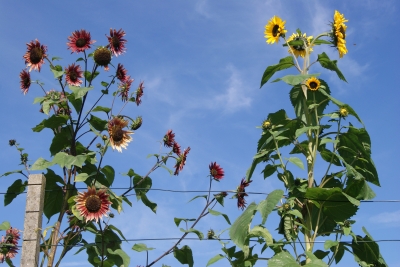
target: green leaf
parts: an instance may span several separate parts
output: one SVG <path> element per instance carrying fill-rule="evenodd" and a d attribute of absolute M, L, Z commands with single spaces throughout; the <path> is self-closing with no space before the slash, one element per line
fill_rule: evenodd
<path fill-rule="evenodd" d="M 100 106 L 96 106 L 92 111 L 93 112 L 97 112 L 101 111 L 106 113 L 107 115 L 111 110 L 111 109 L 107 107 Z"/>
<path fill-rule="evenodd" d="M 206 267 L 207 267 L 212 264 L 220 260 L 221 259 L 222 259 L 225 257 L 221 254 L 219 254 L 215 256 L 208 261 Z"/>
<path fill-rule="evenodd" d="M 112 249 L 108 248 L 107 250 L 108 254 L 115 255 L 119 256 L 122 260 L 123 265 L 117 264 L 117 266 L 125 267 L 129 266 L 130 262 L 130 257 L 121 249 L 117 249 L 113 251 Z M 113 264 L 110 266 L 114 266 L 114 264 Z M 110 258 L 110 256 L 107 257 Z M 105 265 L 102 266 L 105 267 Z M 114 259 L 113 262 L 114 263 Z"/>
<path fill-rule="evenodd" d="M 291 214 L 302 219 L 303 219 L 303 216 L 299 210 L 293 209 L 295 210 L 290 210 L 286 213 Z"/>
<path fill-rule="evenodd" d="M 150 177 L 147 177 L 142 180 L 142 177 L 136 174 L 133 179 L 133 183 L 135 188 L 135 190 L 137 197 L 138 201 L 141 198 L 142 194 L 146 194 L 152 186 L 152 181 Z M 142 181 L 142 182 L 138 185 L 139 180 L 140 181 Z"/>
<path fill-rule="evenodd" d="M 51 163 L 60 165 L 61 167 L 65 167 L 70 170 L 71 166 L 75 166 L 82 167 L 82 166 L 86 159 L 88 155 L 95 153 L 93 152 L 89 153 L 86 155 L 80 155 L 76 156 L 68 155 L 67 153 L 63 152 L 58 152 L 54 157 Z"/>
<path fill-rule="evenodd" d="M 231 224 L 231 223 L 228 216 L 227 215 L 217 211 L 210 209 L 208 209 L 208 212 L 213 215 L 215 216 L 219 216 L 219 215 L 223 216 L 229 225 Z"/>
<path fill-rule="evenodd" d="M 305 253 L 307 257 L 311 260 L 308 264 L 304 265 L 304 266 L 309 267 L 330 267 L 326 263 L 316 257 L 312 252 L 306 251 Z"/>
<path fill-rule="evenodd" d="M 287 56 L 289 57 L 282 58 L 279 62 L 278 64 L 267 67 L 262 77 L 260 89 L 275 73 L 276 72 L 282 70 L 287 69 L 291 67 L 295 66 L 293 60 L 292 56 Z"/>
<path fill-rule="evenodd" d="M 186 230 L 182 228 L 180 228 L 180 232 L 181 231 L 185 233 L 195 233 L 198 237 L 200 240 L 204 239 L 204 237 L 203 233 L 195 229 L 191 228 L 187 230 Z"/>
<path fill-rule="evenodd" d="M 199 198 L 203 198 L 207 199 L 207 195 L 199 195 L 192 198 L 192 199 L 187 202 L 189 202 L 193 201 L 195 199 Z"/>
<path fill-rule="evenodd" d="M 60 65 L 56 65 L 55 67 L 50 67 L 50 68 L 53 73 L 55 79 L 56 77 L 56 79 L 62 76 L 65 72 Z"/>
<path fill-rule="evenodd" d="M 20 179 L 17 180 L 16 179 L 10 187 L 9 186 L 6 193 L 4 196 L 4 206 L 6 206 L 12 202 L 18 195 L 24 192 L 28 183 L 27 181 L 24 182 Z"/>
<path fill-rule="evenodd" d="M 111 166 L 107 165 L 102 168 L 101 167 L 101 172 L 105 175 L 110 186 L 112 185 L 115 177 L 115 172 L 113 168 Z"/>
<path fill-rule="evenodd" d="M 326 240 L 324 244 L 324 249 L 326 250 L 330 249 L 330 248 L 338 245 L 339 243 L 338 241 L 328 240 Z"/>
<path fill-rule="evenodd" d="M 314 253 L 314 254 L 318 259 L 322 259 L 326 257 L 329 253 L 329 251 L 316 250 Z"/>
<path fill-rule="evenodd" d="M 268 195 L 265 200 L 262 201 L 258 204 L 257 209 L 260 213 L 262 218 L 262 224 L 265 224 L 266 221 L 268 216 L 273 210 L 282 198 L 284 193 L 284 191 L 279 189 L 273 191 L 269 194 Z"/>
<path fill-rule="evenodd" d="M 347 82 L 344 76 L 341 72 L 337 66 L 337 61 L 335 60 L 331 61 L 328 56 L 324 51 L 323 53 L 318 55 L 318 61 L 321 65 L 323 67 L 329 70 L 334 71 L 336 72 L 339 78 L 340 79 L 346 82 Z"/>
<path fill-rule="evenodd" d="M 276 172 L 277 168 L 277 166 L 275 165 L 267 164 L 263 171 L 262 172 L 264 175 L 264 179 L 270 176 Z"/>
<path fill-rule="evenodd" d="M 356 199 L 361 200 L 369 200 L 375 198 L 376 194 L 374 192 L 368 184 L 364 179 L 358 180 L 353 178 L 349 178 L 351 179 L 348 179 L 346 188 L 344 190 L 345 193 L 351 196 Z"/>
<path fill-rule="evenodd" d="M 181 221 L 187 222 L 190 221 L 196 221 L 196 219 L 192 219 L 180 218 L 174 218 L 174 221 L 177 227 L 179 227 Z"/>
<path fill-rule="evenodd" d="M 60 57 L 52 57 L 52 61 L 57 61 L 63 59 Z"/>
<path fill-rule="evenodd" d="M 308 74 L 300 75 L 302 74 L 296 75 L 288 75 L 281 78 L 279 78 L 273 81 L 274 82 L 283 81 L 288 84 L 294 86 L 299 84 L 303 82 L 303 81 L 312 77 L 316 77 L 320 75 L 320 73 L 317 73 L 313 74 Z"/>
<path fill-rule="evenodd" d="M 303 127 L 297 130 L 296 129 L 295 137 L 297 138 L 299 137 L 304 133 L 310 130 L 317 130 L 321 127 L 319 126 L 310 126 L 306 127 Z"/>
<path fill-rule="evenodd" d="M 108 121 L 101 119 L 95 116 L 91 115 L 89 120 L 88 121 L 95 129 L 101 132 L 102 131 L 107 129 L 107 127 Z"/>
<path fill-rule="evenodd" d="M 81 111 L 82 105 L 82 99 L 80 98 L 76 98 L 74 93 L 70 94 L 69 94 L 67 98 L 68 98 L 69 101 L 73 106 L 76 112 L 79 113 Z"/>
<path fill-rule="evenodd" d="M 46 169 L 51 166 L 55 164 L 56 163 L 50 162 L 40 157 L 39 159 L 35 161 L 35 163 L 31 166 L 30 170 L 42 170 Z"/>
<path fill-rule="evenodd" d="M 274 243 L 273 240 L 272 236 L 269 231 L 265 228 L 261 226 L 255 226 L 254 228 L 250 230 L 248 238 L 255 237 L 260 237 L 264 239 L 265 240 L 265 244 L 268 246 L 272 245 Z"/>
<path fill-rule="evenodd" d="M 0 178 L 4 176 L 4 177 L 15 173 L 20 173 L 21 174 L 24 172 L 21 170 L 15 170 L 13 171 L 7 172 L 1 175 Z"/>
<path fill-rule="evenodd" d="M 89 87 L 81 87 L 69 85 L 69 89 L 73 92 L 73 94 L 75 97 L 75 99 L 79 99 L 83 97 L 86 93 L 94 88 L 93 86 Z"/>
<path fill-rule="evenodd" d="M 294 164 L 300 168 L 304 170 L 304 166 L 302 160 L 296 157 L 289 157 L 291 158 L 286 159 L 290 162 Z"/>
<path fill-rule="evenodd" d="M 85 76 L 86 80 L 90 82 L 99 75 L 100 72 L 96 71 L 96 72 L 92 74 L 90 71 L 85 71 L 84 74 L 84 78 Z"/>
<path fill-rule="evenodd" d="M 378 261 L 380 255 L 379 248 L 378 244 L 374 242 L 373 241 L 369 236 L 365 236 L 363 239 L 361 236 L 356 236 L 356 239 L 353 239 L 352 244 L 352 248 L 354 255 L 358 257 L 358 259 L 367 263 L 368 264 L 372 264 L 377 261 Z"/>
<path fill-rule="evenodd" d="M 150 201 L 145 194 L 141 194 L 141 199 L 144 204 L 148 207 L 155 213 L 156 213 L 157 208 L 157 204 Z"/>
<path fill-rule="evenodd" d="M 252 220 L 257 210 L 257 206 L 253 201 L 246 209 L 236 220 L 231 227 L 229 233 L 229 235 L 231 239 L 237 246 L 241 248 L 244 254 L 244 255 L 246 259 L 249 254 L 249 239 L 247 238 L 249 233 L 249 228 Z"/>
<path fill-rule="evenodd" d="M 48 169 L 45 175 L 46 179 L 46 185 L 45 190 L 46 188 L 44 199 L 44 204 L 43 211 L 48 220 L 54 215 L 60 212 L 64 201 L 63 187 L 58 184 L 64 185 L 63 179 L 59 176 L 52 170 Z M 67 191 L 69 195 L 73 195 L 77 190 L 68 190 Z"/>
<path fill-rule="evenodd" d="M 180 249 L 176 247 L 175 246 L 174 251 L 173 253 L 175 258 L 182 264 L 187 264 L 190 266 L 188 267 L 193 267 L 194 263 L 193 258 L 192 251 L 189 246 L 185 245 Z"/>
<path fill-rule="evenodd" d="M 61 131 L 56 134 L 55 135 L 52 140 L 52 142 L 49 149 L 52 156 L 63 150 L 71 145 L 71 138 L 72 138 L 71 134 L 72 129 L 67 127 L 61 128 Z"/>
<path fill-rule="evenodd" d="M 9 229 L 11 226 L 9 222 L 8 221 L 4 221 L 4 222 L 0 224 L 0 231 L 3 230 L 4 230 L 4 231 Z"/>
<path fill-rule="evenodd" d="M 285 251 L 282 251 L 282 252 L 275 254 L 272 258 L 268 260 L 268 267 L 298 267 L 300 266 L 289 252 Z"/>
<path fill-rule="evenodd" d="M 102 86 L 106 87 L 110 84 L 109 83 L 102 81 L 101 84 Z"/>
<path fill-rule="evenodd" d="M 146 244 L 142 243 L 137 243 L 139 244 L 134 244 L 132 248 L 132 250 L 134 250 L 138 252 L 149 251 L 149 250 L 153 250 L 156 248 L 148 248 Z"/>
<path fill-rule="evenodd" d="M 96 172 L 92 173 L 90 175 L 86 173 L 79 173 L 79 174 L 75 176 L 75 180 L 73 181 L 78 182 L 85 182 L 88 178 L 93 176 L 97 174 Z"/>

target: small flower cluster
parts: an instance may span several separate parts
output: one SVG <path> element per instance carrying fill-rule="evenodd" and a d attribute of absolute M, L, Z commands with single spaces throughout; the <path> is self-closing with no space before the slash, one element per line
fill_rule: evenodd
<path fill-rule="evenodd" d="M 6 237 L 2 236 L 0 243 L 0 263 L 3 263 L 5 259 L 11 259 L 15 257 L 18 252 L 17 251 L 18 240 L 20 239 L 20 234 L 18 229 L 10 227 L 6 232 Z"/>
<path fill-rule="evenodd" d="M 175 169 L 174 175 L 179 175 L 179 173 L 183 168 L 186 162 L 186 159 L 188 154 L 190 150 L 190 147 L 186 148 L 182 154 L 180 145 L 175 141 L 175 134 L 171 131 L 173 130 L 168 130 L 163 139 L 164 145 L 164 146 L 172 148 L 173 153 L 174 153 L 178 156 L 176 159 L 176 163 L 174 167 Z"/>

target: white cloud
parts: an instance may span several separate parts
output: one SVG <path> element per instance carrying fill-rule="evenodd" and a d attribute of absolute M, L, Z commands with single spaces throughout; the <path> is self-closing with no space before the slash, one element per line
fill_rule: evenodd
<path fill-rule="evenodd" d="M 252 100 L 248 95 L 248 90 L 246 93 L 246 88 L 243 84 L 239 71 L 233 66 L 229 64 L 228 69 L 229 73 L 230 71 L 230 76 L 227 81 L 228 85 L 224 93 L 219 95 L 215 96 L 214 101 L 210 101 L 213 103 L 213 107 L 216 108 L 216 107 L 220 108 L 222 107 L 225 113 L 233 113 L 243 108 L 250 107 Z"/>
<path fill-rule="evenodd" d="M 392 212 L 384 212 L 370 218 L 369 220 L 374 223 L 395 223 L 398 225 L 399 222 L 400 224 L 400 210 Z"/>
<path fill-rule="evenodd" d="M 201 0 L 196 2 L 195 7 L 196 12 L 197 12 L 201 15 L 207 18 L 210 18 L 211 16 L 211 15 L 208 10 L 208 7 L 207 0 Z"/>

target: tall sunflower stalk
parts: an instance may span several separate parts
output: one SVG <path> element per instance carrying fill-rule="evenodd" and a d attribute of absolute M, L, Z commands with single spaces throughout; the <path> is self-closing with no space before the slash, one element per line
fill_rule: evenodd
<path fill-rule="evenodd" d="M 276 173 L 285 190 L 277 190 L 270 192 L 267 198 L 259 203 L 251 203 L 230 229 L 230 237 L 241 250 L 240 254 L 229 253 L 225 250 L 226 258 L 231 262 L 242 263 L 246 266 L 253 266 L 260 257 L 254 253 L 254 246 L 250 247 L 250 238 L 258 237 L 260 243 L 264 245 L 261 251 L 271 248 L 273 255 L 268 260 L 268 267 L 289 266 L 328 266 L 339 263 L 345 251 L 350 251 L 360 266 L 387 266 L 379 252 L 379 248 L 364 227 L 365 237 L 357 236 L 352 230 L 352 225 L 356 222 L 350 218 L 355 215 L 362 200 L 372 199 L 375 195 L 368 183 L 379 185 L 378 175 L 371 157 L 371 143 L 368 133 L 356 112 L 347 104 L 343 103 L 331 96 L 331 90 L 319 73 L 309 73 L 313 64 L 318 63 L 324 68 L 335 72 L 340 80 L 346 81 L 335 60 L 331 60 L 325 52 L 313 57 L 315 46 L 327 44 L 337 49 L 340 58 L 347 54 L 346 41 L 346 20 L 343 14 L 335 10 L 330 30 L 315 37 L 308 36 L 299 29 L 287 38 L 286 21 L 276 16 L 270 19 L 265 28 L 265 35 L 267 44 L 279 43 L 280 38 L 284 40 L 283 46 L 288 50 L 289 56 L 281 59 L 278 64 L 267 67 L 262 77 L 261 87 L 267 83 L 277 71 L 294 68 L 299 72 L 294 75 L 289 75 L 273 80 L 284 82 L 291 86 L 290 99 L 294 109 L 295 118 L 290 119 L 284 109 L 269 114 L 261 126 L 262 134 L 257 146 L 257 152 L 249 169 L 244 183 L 250 183 L 256 166 L 264 166 L 263 173 L 264 179 Z M 278 228 L 281 238 L 273 238 L 271 233 L 264 226 L 269 215 L 273 210 L 277 211 L 280 221 Z M 260 212 L 262 223 L 250 228 L 256 212 Z M 316 239 L 325 241 L 323 251 L 315 246 Z M 351 245 L 341 242 L 344 236 L 354 239 Z M 338 109 L 326 110 L 329 103 L 334 104 Z M 292 155 L 299 154 L 300 157 L 284 157 L 287 152 Z M 371 241 L 371 246 L 364 246 L 363 241 Z M 292 170 L 296 166 L 305 171 Z M 286 146 L 291 146 L 292 150 L 287 150 Z M 361 127 L 354 127 L 355 122 Z M 349 123 L 345 125 L 347 118 Z"/>

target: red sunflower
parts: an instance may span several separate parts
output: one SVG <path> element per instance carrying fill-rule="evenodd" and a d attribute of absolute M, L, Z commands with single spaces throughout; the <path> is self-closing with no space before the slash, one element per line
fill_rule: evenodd
<path fill-rule="evenodd" d="M 68 37 L 68 41 L 67 44 L 68 48 L 72 51 L 71 53 L 75 53 L 74 52 L 79 53 L 91 48 L 91 44 L 92 44 L 96 42 L 95 40 L 91 40 L 91 36 L 90 33 L 83 29 L 79 31 L 78 30 L 74 31 L 71 36 Z"/>
<path fill-rule="evenodd" d="M 249 184 L 253 181 L 246 182 L 244 177 L 243 179 L 242 177 L 241 184 L 237 187 L 237 191 L 235 197 L 238 199 L 237 204 L 238 208 L 240 208 L 243 210 L 246 206 L 246 202 L 244 197 L 247 196 L 248 196 L 246 192 L 245 194 L 245 187 L 249 186 Z"/>
<path fill-rule="evenodd" d="M 6 237 L 2 236 L 0 243 L 6 244 L 10 244 L 7 246 L 8 250 L 9 251 L 5 252 L 0 251 L 0 263 L 4 263 L 4 259 L 11 259 L 15 257 L 18 252 L 18 249 L 17 244 L 18 246 L 18 241 L 20 238 L 20 234 L 18 229 L 10 227 L 6 232 Z"/>
<path fill-rule="evenodd" d="M 141 98 L 143 95 L 143 88 L 146 88 L 143 85 L 144 82 L 141 82 L 139 85 L 139 86 L 136 92 L 136 102 L 137 106 L 139 106 L 141 102 Z"/>
<path fill-rule="evenodd" d="M 211 162 L 210 166 L 209 164 L 210 174 L 215 180 L 220 181 L 224 176 L 224 172 L 223 168 L 219 167 L 221 166 L 215 162 L 214 163 Z"/>
<path fill-rule="evenodd" d="M 66 74 L 66 80 L 69 85 L 78 86 L 79 86 L 82 84 L 82 80 L 78 79 L 83 77 L 83 72 L 78 64 L 76 66 L 74 62 L 73 64 L 68 66 L 65 70 Z"/>
<path fill-rule="evenodd" d="M 116 74 L 117 79 L 121 81 L 122 82 L 124 82 L 127 78 L 127 71 L 122 64 L 118 63 Z"/>
<path fill-rule="evenodd" d="M 132 82 L 133 84 L 134 79 L 131 79 L 130 76 L 126 76 L 126 79 L 119 84 L 118 86 L 121 91 L 120 90 L 120 94 L 122 101 L 126 101 L 128 100 L 129 92 Z"/>
<path fill-rule="evenodd" d="M 181 153 L 181 149 L 180 145 L 176 142 L 174 142 L 173 145 L 173 152 L 178 155 L 182 154 Z"/>
<path fill-rule="evenodd" d="M 107 216 L 107 212 L 109 211 L 109 205 L 112 204 L 109 200 L 109 195 L 107 194 L 105 189 L 103 189 L 96 191 L 96 189 L 93 185 L 93 187 L 88 187 L 88 192 L 81 192 L 75 197 L 76 207 L 80 214 L 85 218 L 86 222 L 90 221 L 95 220 L 96 222 L 104 216 Z"/>
<path fill-rule="evenodd" d="M 31 82 L 30 73 L 25 70 L 22 70 L 20 74 L 20 86 L 24 95 L 27 93 L 31 84 Z"/>
<path fill-rule="evenodd" d="M 190 149 L 190 147 L 188 147 L 188 148 L 184 150 L 183 154 L 180 154 L 176 162 L 176 165 L 174 166 L 175 170 L 174 175 L 179 175 L 179 173 L 183 168 L 186 162 L 187 154 L 189 153 Z"/>
<path fill-rule="evenodd" d="M 122 38 L 126 35 L 125 31 L 124 31 L 121 29 L 117 31 L 114 29 L 110 29 L 110 36 L 105 36 L 108 38 L 109 44 L 107 47 L 113 52 L 115 56 L 116 56 L 120 55 L 126 51 L 125 44 L 127 41 L 128 40 Z"/>
<path fill-rule="evenodd" d="M 173 130 L 168 130 L 163 139 L 164 142 L 164 146 L 168 147 L 172 147 L 174 145 L 175 141 L 175 134 L 171 131 Z"/>
<path fill-rule="evenodd" d="M 25 60 L 25 65 L 26 63 L 28 68 L 30 65 L 29 73 L 33 68 L 33 70 L 37 69 L 40 73 L 41 66 L 44 62 L 44 58 L 48 57 L 47 56 L 46 51 L 47 53 L 47 46 L 43 45 L 41 45 L 39 41 L 37 39 L 34 41 L 29 42 L 31 43 L 27 43 L 27 51 L 23 57 Z"/>
<path fill-rule="evenodd" d="M 128 125 L 128 121 L 118 117 L 115 117 L 109 121 L 108 124 L 108 132 L 110 136 L 110 141 L 112 148 L 118 150 L 116 151 L 122 152 L 122 148 L 126 148 L 128 144 L 128 143 L 132 141 L 132 137 L 129 135 L 134 133 L 132 132 L 134 131 L 126 130 L 122 130 Z"/>

